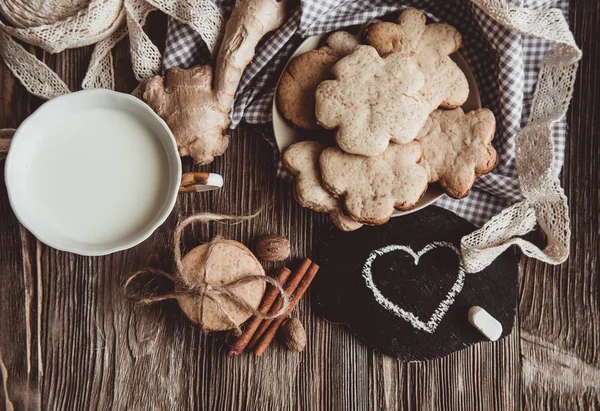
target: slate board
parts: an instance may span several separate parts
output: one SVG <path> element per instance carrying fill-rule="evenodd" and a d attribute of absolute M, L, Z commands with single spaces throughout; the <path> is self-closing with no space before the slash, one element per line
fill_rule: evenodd
<path fill-rule="evenodd" d="M 483 307 L 503 325 L 503 337 L 512 331 L 517 300 L 518 261 L 512 249 L 508 250 L 491 265 L 480 273 L 473 274 L 465 273 L 461 288 L 458 252 L 461 237 L 476 229 L 473 225 L 453 213 L 435 206 L 430 206 L 416 213 L 391 219 L 387 224 L 375 227 L 364 227 L 354 232 L 345 233 L 333 228 L 322 237 L 314 257 L 322 268 L 313 282 L 313 295 L 317 312 L 327 320 L 346 325 L 372 348 L 384 354 L 408 361 L 417 361 L 438 358 L 482 341 L 487 341 L 468 321 L 468 309 L 475 305 Z M 435 311 L 442 316 L 437 326 L 430 318 Z M 440 303 L 452 296 L 454 288 L 454 302 L 447 301 L 445 314 Z M 371 255 L 370 276 L 364 267 Z M 374 290 L 379 290 L 380 303 L 376 298 Z M 367 284 L 372 277 L 372 290 Z"/>

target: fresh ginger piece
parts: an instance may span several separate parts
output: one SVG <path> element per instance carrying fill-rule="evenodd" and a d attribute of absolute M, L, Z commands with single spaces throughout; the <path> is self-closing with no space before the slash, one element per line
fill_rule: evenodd
<path fill-rule="evenodd" d="M 195 163 L 202 165 L 211 163 L 215 157 L 223 154 L 228 145 L 229 138 L 224 132 L 229 125 L 229 109 L 220 107 L 217 103 L 212 87 L 212 67 L 208 65 L 194 67 L 188 70 L 177 68 L 169 69 L 166 75 L 166 86 L 161 76 L 155 76 L 147 80 L 143 88 L 142 97 L 153 109 L 159 116 L 165 120 L 176 138 L 179 150 L 181 156 L 191 156 Z"/>
<path fill-rule="evenodd" d="M 235 6 L 227 23 L 216 62 L 216 67 L 214 87 L 221 105 L 229 108 L 232 103 L 244 70 L 253 59 L 256 46 L 265 34 L 278 28 L 284 23 L 287 0 L 237 0 Z"/>
<path fill-rule="evenodd" d="M 229 138 L 226 133 L 230 123 L 229 112 L 243 72 L 254 56 L 256 45 L 265 34 L 279 27 L 285 20 L 286 0 L 238 0 L 226 25 L 225 32 L 216 61 L 216 71 L 213 76 L 212 65 L 197 66 L 190 69 L 172 68 L 167 71 L 166 78 L 155 76 L 140 83 L 141 98 L 167 123 L 176 138 L 181 156 L 190 155 L 196 164 L 203 165 L 211 163 L 215 157 L 223 154 L 228 145 Z"/>

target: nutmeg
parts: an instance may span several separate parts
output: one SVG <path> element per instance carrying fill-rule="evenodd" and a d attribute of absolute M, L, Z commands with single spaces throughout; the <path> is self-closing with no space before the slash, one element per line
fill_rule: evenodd
<path fill-rule="evenodd" d="M 258 257 L 265 261 L 281 261 L 286 259 L 290 254 L 290 243 L 288 239 L 282 236 L 269 234 L 270 235 L 265 235 L 260 238 L 256 246 L 256 253 Z"/>
<path fill-rule="evenodd" d="M 289 350 L 301 352 L 306 348 L 307 338 L 305 330 L 302 324 L 296 317 L 286 319 L 281 325 L 278 331 L 278 339 L 283 346 Z"/>

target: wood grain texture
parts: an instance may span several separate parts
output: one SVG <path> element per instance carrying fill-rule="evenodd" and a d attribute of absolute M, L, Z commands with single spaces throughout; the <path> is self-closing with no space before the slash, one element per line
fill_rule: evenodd
<path fill-rule="evenodd" d="M 522 404 L 525 409 L 539 408 L 554 409 L 600 409 L 600 403 L 600 271 L 599 267 L 600 247 L 599 215 L 600 211 L 600 53 L 600 3 L 596 1 L 571 1 L 571 25 L 576 39 L 584 54 L 579 71 L 572 105 L 568 117 L 570 129 L 562 181 L 570 206 L 572 237 L 570 259 L 564 264 L 555 268 L 532 260 L 523 259 L 520 292 L 519 316 L 521 333 L 522 375 Z"/>
<path fill-rule="evenodd" d="M 4 184 L 0 184 L 0 409 L 97 410 L 192 409 L 257 410 L 502 409 L 592 409 L 600 407 L 600 373 L 599 238 L 600 86 L 600 6 L 596 0 L 573 0 L 572 23 L 577 41 L 585 51 L 570 117 L 570 137 L 563 179 L 570 202 L 573 234 L 571 259 L 559 268 L 524 259 L 521 264 L 519 313 L 514 333 L 499 342 L 481 344 L 439 360 L 423 363 L 403 363 L 373 352 L 343 328 L 315 316 L 306 297 L 295 312 L 307 329 L 308 344 L 304 354 L 289 353 L 274 344 L 261 359 L 251 355 L 229 358 L 222 335 L 206 336 L 185 319 L 174 302 L 140 307 L 122 297 L 121 286 L 130 273 L 149 265 L 172 270 L 171 233 L 179 218 L 202 211 L 244 215 L 263 209 L 252 222 L 234 225 L 202 225 L 191 228 L 183 237 L 188 249 L 218 233 L 251 246 L 262 233 L 288 235 L 292 244 L 291 265 L 310 253 L 321 231 L 330 228 L 326 218 L 297 206 L 290 185 L 273 177 L 271 147 L 260 137 L 269 128 L 244 126 L 233 133 L 231 148 L 209 168 L 225 176 L 226 186 L 218 192 L 181 195 L 169 220 L 146 242 L 131 250 L 100 258 L 77 257 L 45 247 L 19 226 L 9 206 Z M 2 63 L 0 67 L 0 127 L 15 127 L 41 102 L 27 94 Z M 92 49 L 86 48 L 43 57 L 74 90 L 81 81 Z M 131 91 L 135 85 L 129 64 L 126 43 L 120 44 L 115 52 L 118 90 Z M 151 18 L 149 25 L 159 34 L 164 30 L 164 18 Z M 189 160 L 185 160 L 184 171 L 193 170 Z M 278 264 L 267 265 L 269 272 L 276 272 Z"/>

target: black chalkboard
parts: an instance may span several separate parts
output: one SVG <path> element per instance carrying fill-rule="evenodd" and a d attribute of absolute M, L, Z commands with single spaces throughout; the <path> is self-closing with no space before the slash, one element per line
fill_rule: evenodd
<path fill-rule="evenodd" d="M 409 361 L 416 361 L 438 358 L 486 339 L 468 321 L 468 309 L 475 305 L 483 307 L 503 325 L 503 336 L 510 333 L 513 326 L 517 294 L 517 259 L 511 248 L 481 273 L 472 274 L 463 273 L 458 254 L 461 237 L 476 229 L 473 225 L 451 212 L 434 206 L 415 213 L 391 219 L 387 224 L 375 227 L 364 227 L 354 232 L 346 233 L 333 228 L 324 235 L 315 254 L 321 268 L 313 283 L 313 293 L 318 313 L 330 321 L 345 324 L 371 347 L 385 354 Z"/>

